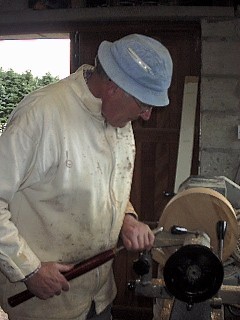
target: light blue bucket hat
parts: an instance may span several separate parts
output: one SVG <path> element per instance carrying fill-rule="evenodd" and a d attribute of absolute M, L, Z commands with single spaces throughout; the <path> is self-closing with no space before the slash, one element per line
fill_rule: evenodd
<path fill-rule="evenodd" d="M 110 79 L 118 85 L 122 89 L 142 102 L 157 107 L 165 106 L 169 104 L 168 93 L 168 89 L 171 83 L 173 65 L 171 57 L 168 50 L 158 41 L 145 35 L 135 34 L 131 34 L 120 39 L 114 42 L 104 41 L 100 44 L 98 51 L 98 58 L 104 70 Z"/>

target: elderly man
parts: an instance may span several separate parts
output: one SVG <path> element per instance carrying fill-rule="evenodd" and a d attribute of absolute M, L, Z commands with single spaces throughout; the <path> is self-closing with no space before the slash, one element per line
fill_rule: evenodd
<path fill-rule="evenodd" d="M 111 319 L 111 304 L 116 294 L 111 261 L 73 280 L 69 284 L 62 273 L 70 270 L 78 262 L 116 246 L 120 235 L 127 250 L 137 250 L 150 249 L 154 240 L 154 235 L 147 225 L 139 221 L 133 207 L 129 201 L 135 154 L 135 145 L 131 122 L 140 117 L 144 120 L 149 120 L 153 106 L 157 108 L 168 104 L 168 89 L 170 85 L 172 73 L 172 62 L 168 51 L 161 43 L 147 36 L 132 34 L 112 43 L 105 41 L 99 46 L 96 66 L 83 65 L 74 73 L 65 79 L 36 91 L 23 99 L 11 115 L 6 129 L 0 139 L 0 297 L 2 308 L 8 313 L 10 320 L 26 320 L 69 319 L 73 320 L 94 319 Z M 14 308 L 10 308 L 6 302 L 8 297 L 22 290 L 26 288 L 37 296 Z"/>

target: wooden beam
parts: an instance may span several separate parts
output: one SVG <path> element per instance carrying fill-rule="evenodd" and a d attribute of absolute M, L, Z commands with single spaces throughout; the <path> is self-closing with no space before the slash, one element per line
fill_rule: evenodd
<path fill-rule="evenodd" d="M 197 103 L 198 83 L 198 77 L 194 76 L 185 76 L 185 81 L 183 99 L 182 114 L 180 131 L 179 144 L 177 165 L 175 183 L 174 190 L 176 194 L 181 183 L 189 177 L 191 172 L 192 156 L 194 137 L 194 131 L 196 108 Z"/>

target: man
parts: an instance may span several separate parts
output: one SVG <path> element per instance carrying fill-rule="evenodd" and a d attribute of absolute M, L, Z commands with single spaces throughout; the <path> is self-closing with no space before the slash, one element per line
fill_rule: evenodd
<path fill-rule="evenodd" d="M 111 319 L 110 306 L 116 294 L 111 261 L 75 279 L 68 283 L 62 273 L 71 270 L 74 264 L 116 246 L 120 234 L 126 250 L 137 250 L 150 249 L 154 240 L 154 235 L 148 226 L 138 221 L 137 216 L 129 200 L 135 153 L 135 146 L 131 122 L 139 117 L 147 121 L 150 117 L 152 108 L 168 105 L 168 92 L 172 74 L 172 62 L 168 50 L 157 41 L 146 36 L 133 34 L 112 43 L 106 41 L 102 42 L 98 50 L 98 60 L 95 68 L 85 64 L 67 78 L 36 91 L 22 100 L 10 117 L 7 127 L 0 139 L 0 268 L 0 282 L 1 306 L 8 313 L 10 320 L 82 319 Z M 7 298 L 26 288 L 36 296 L 14 308 L 10 308 L 7 303 Z"/>

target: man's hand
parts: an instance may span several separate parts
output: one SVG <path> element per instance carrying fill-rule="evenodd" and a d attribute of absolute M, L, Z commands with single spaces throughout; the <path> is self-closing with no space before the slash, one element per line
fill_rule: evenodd
<path fill-rule="evenodd" d="M 138 221 L 133 217 L 130 215 L 125 215 L 123 223 L 121 230 L 121 237 L 124 245 L 127 250 L 134 250 L 138 251 L 145 250 L 149 250 L 152 248 L 154 241 L 155 237 L 149 226 L 143 223 Z"/>
<path fill-rule="evenodd" d="M 75 266 L 71 264 L 66 265 L 58 263 L 52 262 L 43 262 L 39 270 L 33 275 L 26 280 L 25 283 L 29 291 L 39 298 L 45 300 L 56 295 L 60 295 L 62 291 L 68 291 L 70 287 L 68 282 L 62 273 L 62 272 L 66 272 L 72 269 Z"/>

